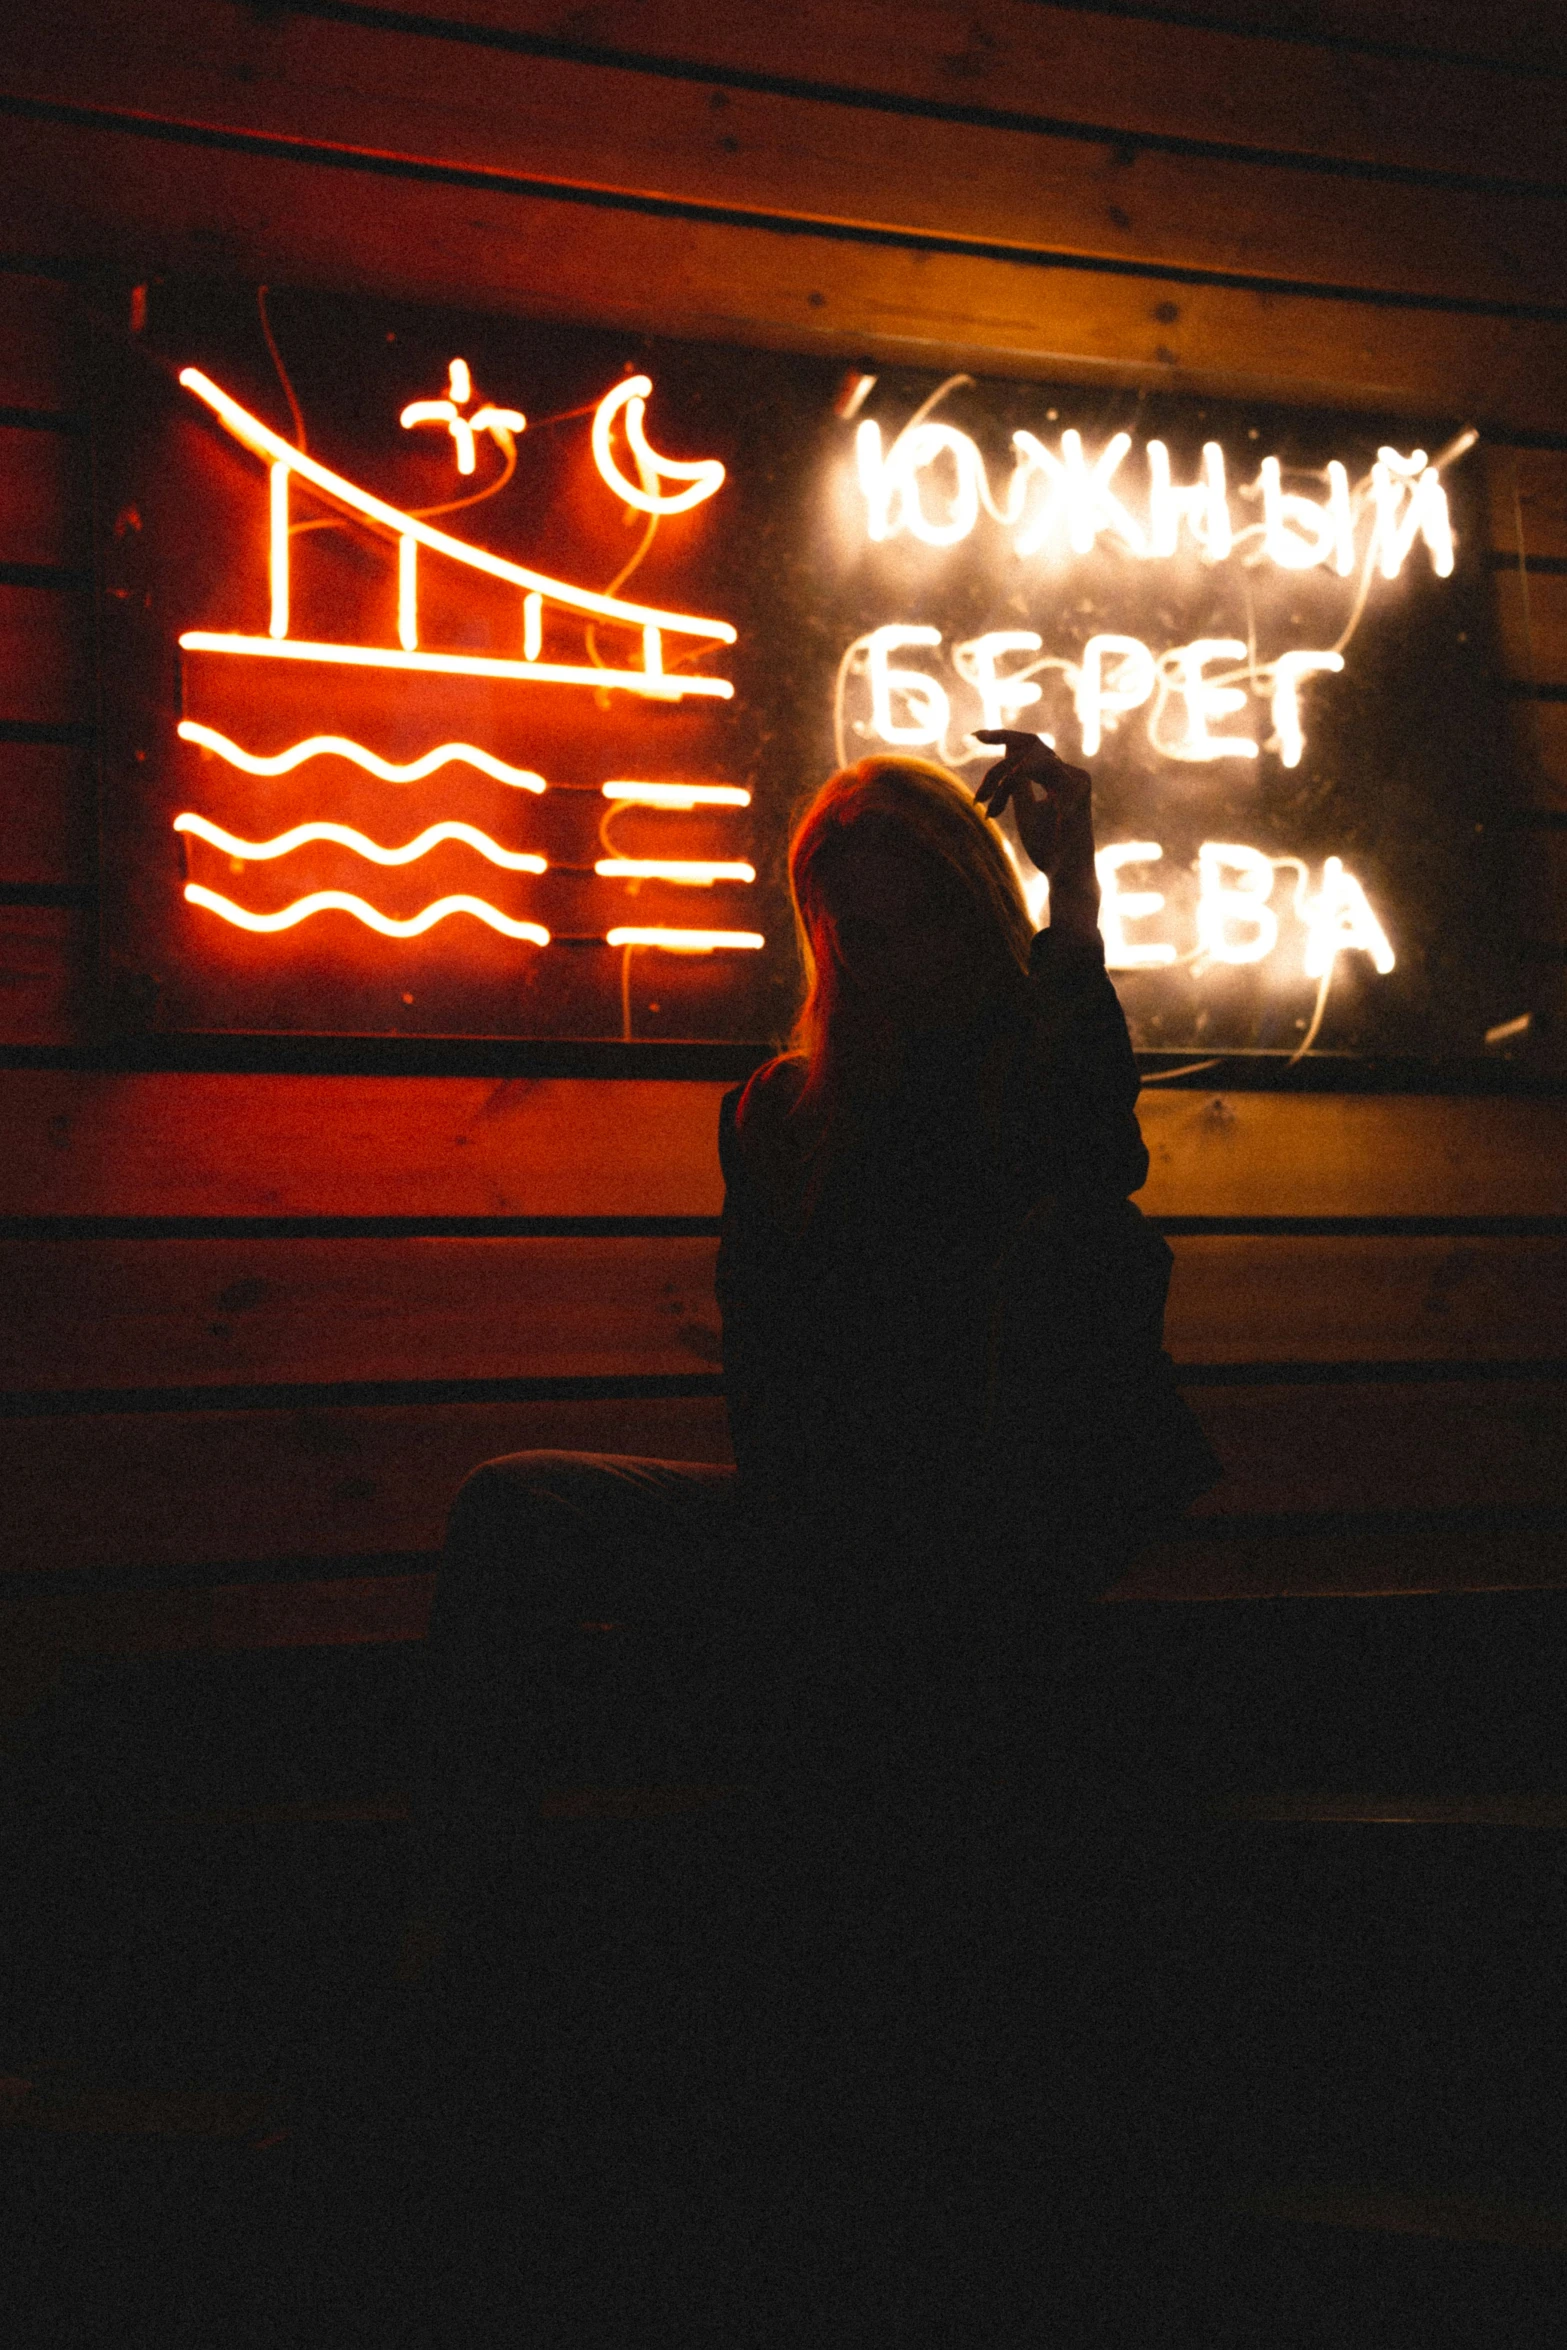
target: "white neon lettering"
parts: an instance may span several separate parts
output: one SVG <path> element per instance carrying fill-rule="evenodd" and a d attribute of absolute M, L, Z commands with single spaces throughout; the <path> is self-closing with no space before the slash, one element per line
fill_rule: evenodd
<path fill-rule="evenodd" d="M 177 726 L 178 736 L 213 752 L 233 766 L 251 775 L 269 777 L 287 773 L 315 757 L 332 756 L 343 758 L 390 783 L 418 782 L 448 763 L 465 763 L 506 785 L 538 794 L 546 790 L 545 780 L 532 771 L 519 769 L 476 747 L 463 743 L 444 743 L 418 759 L 401 765 L 385 760 L 354 741 L 338 736 L 313 736 L 275 755 L 258 755 L 244 751 L 216 730 L 188 719 Z"/>
<path fill-rule="evenodd" d="M 906 647 L 939 647 L 942 633 L 932 627 L 891 625 L 876 629 L 867 640 L 868 669 L 871 686 L 873 728 L 884 741 L 909 747 L 943 742 L 950 717 L 950 704 L 943 688 L 923 673 L 888 667 L 888 654 Z M 892 697 L 895 692 L 903 698 L 911 716 L 902 724 L 893 716 Z"/>
<path fill-rule="evenodd" d="M 758 950 L 766 944 L 764 936 L 753 932 L 620 927 L 606 933 L 606 943 L 612 947 L 652 947 L 679 953 L 708 953 L 722 949 Z"/>
<path fill-rule="evenodd" d="M 1177 552 L 1180 522 L 1184 520 L 1208 561 L 1224 560 L 1232 550 L 1232 534 L 1227 497 L 1223 452 L 1217 443 L 1205 443 L 1202 450 L 1203 478 L 1199 483 L 1181 487 L 1172 486 L 1168 449 L 1156 438 L 1145 445 L 1150 477 L 1150 527 L 1148 551 L 1154 557 L 1171 557 Z"/>
<path fill-rule="evenodd" d="M 287 638 L 290 616 L 289 486 L 289 469 L 286 463 L 274 461 L 269 470 L 269 565 L 271 602 L 269 632 L 274 639 Z"/>
<path fill-rule="evenodd" d="M 881 480 L 876 493 L 883 522 L 882 535 L 889 535 L 901 526 L 926 545 L 944 547 L 957 543 L 971 532 L 977 519 L 980 501 L 979 478 L 982 462 L 972 439 L 949 425 L 921 423 L 899 435 L 883 463 L 880 459 L 880 432 L 874 424 L 860 426 L 859 443 L 862 478 L 880 464 Z M 955 473 L 948 514 L 942 521 L 924 513 L 919 476 L 944 456 L 950 459 Z M 891 517 L 890 501 L 895 494 L 899 501 L 897 519 Z"/>
<path fill-rule="evenodd" d="M 550 933 L 537 924 L 515 921 L 482 900 L 466 895 L 453 895 L 437 900 L 406 921 L 389 917 L 356 896 L 333 890 L 308 894 L 275 914 L 256 914 L 195 883 L 186 884 L 183 894 L 187 901 L 211 911 L 233 925 L 258 934 L 272 934 L 286 930 L 319 913 L 340 910 L 389 938 L 413 938 L 456 913 L 467 913 L 508 937 L 545 947 L 550 943 Z"/>
<path fill-rule="evenodd" d="M 1016 544 L 1020 556 L 1038 550 L 1059 497 L 1066 517 L 1070 546 L 1079 555 L 1091 552 L 1101 531 L 1113 532 L 1130 552 L 1140 556 L 1146 551 L 1144 532 L 1108 486 L 1131 445 L 1130 434 L 1116 433 L 1090 465 L 1079 433 L 1070 427 L 1061 434 L 1061 458 L 1053 457 L 1032 434 L 1014 433 L 1014 447 L 1051 481 L 1051 493 L 1041 516 L 1030 530 L 1021 533 Z"/>
<path fill-rule="evenodd" d="M 1118 877 L 1123 866 L 1150 864 L 1163 858 L 1161 845 L 1143 840 L 1113 844 L 1097 853 L 1095 862 L 1101 893 L 1099 924 L 1105 945 L 1106 967 L 1113 970 L 1167 966 L 1177 958 L 1174 946 L 1164 942 L 1133 942 L 1126 937 L 1125 925 L 1129 921 L 1149 919 L 1164 909 L 1165 897 L 1154 891 L 1122 891 Z"/>
<path fill-rule="evenodd" d="M 1343 656 L 1335 651 L 1302 650 L 1284 653 L 1273 662 L 1272 714 L 1282 765 L 1292 769 L 1299 764 L 1304 748 L 1299 702 L 1299 682 L 1313 673 L 1340 673 L 1344 667 Z"/>
<path fill-rule="evenodd" d="M 749 806 L 752 795 L 742 787 L 615 780 L 602 784 L 603 797 L 628 805 L 638 804 L 669 809 L 687 810 L 703 805 Z"/>
<path fill-rule="evenodd" d="M 1278 920 L 1267 904 L 1276 877 L 1273 861 L 1255 849 L 1235 844 L 1203 843 L 1199 850 L 1199 894 L 1196 919 L 1199 949 L 1215 962 L 1237 965 L 1259 961 L 1271 953 L 1278 939 Z M 1232 936 L 1232 925 L 1239 926 L 1244 935 Z"/>
<path fill-rule="evenodd" d="M 1264 511 L 1264 552 L 1285 569 L 1309 569 L 1326 561 L 1331 554 L 1337 573 L 1346 577 L 1354 566 L 1353 525 L 1347 474 L 1337 460 L 1328 466 L 1329 496 L 1325 504 L 1283 488 L 1280 461 L 1271 455 L 1262 460 L 1260 479 Z"/>
<path fill-rule="evenodd" d="M 1017 713 L 1041 699 L 1041 687 L 1027 676 L 998 676 L 995 664 L 1000 655 L 1010 652 L 1039 652 L 1042 640 L 1035 631 L 1001 629 L 953 646 L 953 663 L 958 672 L 980 695 L 985 728 L 1006 728 Z"/>
<path fill-rule="evenodd" d="M 1094 635 L 1085 644 L 1074 687 L 1074 699 L 1080 727 L 1083 754 L 1091 757 L 1100 749 L 1103 720 L 1113 719 L 1147 701 L 1155 689 L 1156 669 L 1152 653 L 1139 639 L 1115 634 Z M 1107 659 L 1120 664 L 1113 683 L 1106 682 L 1103 669 Z"/>
<path fill-rule="evenodd" d="M 1406 459 L 1390 447 L 1382 446 L 1371 477 L 1375 517 L 1374 546 L 1384 578 L 1396 577 L 1417 535 L 1424 538 L 1435 573 L 1444 578 L 1453 572 L 1454 544 L 1447 501 L 1437 469 L 1428 462 L 1425 451 L 1417 448 Z"/>
<path fill-rule="evenodd" d="M 1154 731 L 1158 716 L 1158 708 L 1150 722 L 1150 740 L 1167 755 L 1193 762 L 1210 761 L 1223 757 L 1256 758 L 1258 745 L 1248 738 L 1212 735 L 1209 722 L 1232 714 L 1244 707 L 1247 696 L 1241 689 L 1205 679 L 1203 672 L 1209 661 L 1245 662 L 1249 650 L 1243 641 L 1231 639 L 1201 639 L 1173 651 L 1168 658 L 1174 664 L 1179 681 L 1175 689 L 1186 700 L 1187 720 L 1184 735 L 1172 744 L 1159 741 Z"/>
<path fill-rule="evenodd" d="M 754 883 L 756 876 L 755 867 L 744 861 L 705 861 L 644 859 L 609 857 L 595 862 L 594 871 L 598 876 L 614 879 L 660 879 L 693 886 L 709 886 L 718 882 Z"/>
<path fill-rule="evenodd" d="M 401 848 L 385 848 L 353 828 L 326 820 L 303 823 L 265 843 L 244 840 L 197 814 L 186 812 L 174 818 L 174 832 L 197 836 L 239 861 L 269 861 L 292 853 L 296 848 L 318 840 L 333 842 L 378 865 L 391 868 L 413 863 L 447 840 L 464 842 L 492 863 L 505 869 L 540 874 L 547 870 L 546 859 L 535 854 L 507 851 L 482 831 L 464 822 L 449 820 L 434 824 Z"/>
<path fill-rule="evenodd" d="M 590 442 L 597 467 L 606 484 L 628 504 L 641 511 L 662 516 L 685 512 L 715 494 L 725 479 L 725 466 L 718 460 L 678 461 L 658 456 L 645 440 L 644 421 L 646 401 L 653 389 L 651 379 L 639 374 L 614 387 L 600 402 L 594 416 Z M 622 411 L 625 437 L 646 483 L 662 478 L 684 481 L 688 486 L 672 496 L 630 481 L 614 459 L 610 428 Z"/>
<path fill-rule="evenodd" d="M 281 658 L 303 662 L 541 683 L 555 683 L 631 691 L 655 699 L 677 701 L 688 695 L 731 699 L 734 689 L 730 681 L 684 675 L 508 660 L 483 656 L 384 650 L 380 648 L 264 638 L 216 632 L 189 631 L 178 639 L 183 649 L 239 656 Z"/>
<path fill-rule="evenodd" d="M 1321 889 L 1306 905 L 1307 931 L 1304 966 L 1306 977 L 1322 979 L 1340 952 L 1350 949 L 1368 952 L 1379 974 L 1388 974 L 1395 966 L 1395 955 L 1357 877 L 1346 869 L 1337 855 L 1325 859 Z"/>

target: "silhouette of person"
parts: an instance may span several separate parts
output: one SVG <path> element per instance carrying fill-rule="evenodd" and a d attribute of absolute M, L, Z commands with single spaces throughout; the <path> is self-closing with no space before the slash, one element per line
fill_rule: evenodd
<path fill-rule="evenodd" d="M 417 1815 L 425 1888 L 400 1964 L 403 1980 L 419 1980 L 506 1817 L 573 1776 L 673 1781 L 819 1770 L 900 1774 L 1015 1761 L 1053 1720 L 1058 1763 L 1083 1733 L 1060 1673 L 1082 1605 L 1114 1585 L 1149 1530 L 1213 1482 L 1219 1469 L 1175 1389 L 1161 1334 L 1171 1255 L 1131 1202 L 1149 1167 L 1134 1111 L 1139 1077 L 1100 941 L 1090 780 L 1031 734 L 994 731 L 1002 756 L 974 795 L 941 767 L 906 757 L 869 757 L 828 779 L 794 831 L 789 871 L 808 988 L 791 1047 L 723 1099 L 718 1140 L 726 1187 L 717 1278 L 734 1466 L 535 1451 L 483 1464 L 455 1498 L 430 1626 L 431 1744 Z M 1049 926 L 1036 935 L 995 821 L 1009 805 L 1024 849 L 1049 883 Z"/>

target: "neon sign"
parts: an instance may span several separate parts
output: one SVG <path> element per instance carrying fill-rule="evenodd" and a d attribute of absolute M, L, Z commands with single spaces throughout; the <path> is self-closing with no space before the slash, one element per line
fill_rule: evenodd
<path fill-rule="evenodd" d="M 268 464 L 268 636 L 188 629 L 178 638 L 182 651 L 337 668 L 617 690 L 675 704 L 689 697 L 732 698 L 730 681 L 665 666 L 663 640 L 669 634 L 732 645 L 734 627 L 570 585 L 434 529 L 420 517 L 388 504 L 284 441 L 198 369 L 185 368 L 179 378 L 241 444 Z M 398 647 L 293 637 L 291 494 L 296 480 L 319 501 L 396 543 Z M 243 837 L 198 812 L 183 809 L 172 821 L 175 833 L 221 851 L 236 869 L 327 843 L 383 868 L 405 867 L 450 844 L 461 845 L 502 870 L 542 877 L 550 863 L 535 851 L 508 848 L 468 821 L 446 818 L 393 847 L 333 818 L 311 818 L 261 841 Z M 651 379 L 634 375 L 603 397 L 594 414 L 590 445 L 602 479 L 617 495 L 656 518 L 681 514 L 715 494 L 726 477 L 721 462 L 668 460 L 652 451 L 643 426 Z M 385 782 L 412 785 L 453 764 L 538 796 L 548 789 L 544 778 L 472 743 L 443 742 L 414 760 L 391 761 L 346 735 L 313 735 L 270 755 L 248 751 L 208 723 L 184 719 L 177 733 L 249 777 L 279 779 L 317 760 L 340 759 Z M 543 948 L 551 943 L 551 931 L 465 891 L 442 896 L 406 918 L 390 915 L 351 891 L 318 888 L 271 912 L 245 908 L 199 881 L 188 880 L 185 901 L 256 936 L 277 936 L 322 913 L 343 913 L 387 939 L 415 939 L 456 914 L 468 915 L 508 938 Z M 522 591 L 522 656 L 428 649 L 420 644 L 418 564 L 424 551 Z M 408 402 L 398 419 L 404 429 L 438 424 L 452 437 L 459 474 L 475 470 L 475 434 L 488 431 L 511 463 L 525 415 L 487 403 L 468 414 L 474 386 L 464 359 L 449 362 L 447 399 Z M 705 887 L 754 884 L 757 869 L 746 859 L 606 856 L 591 868 L 600 880 Z M 606 665 L 589 637 L 590 662 L 542 659 L 546 608 L 581 622 L 614 622 L 637 630 L 640 665 Z M 721 948 L 758 949 L 766 940 L 755 932 L 615 925 L 602 935 L 606 946 L 708 954 Z M 601 788 L 618 805 L 681 810 L 750 804 L 741 787 L 611 782 Z M 615 462 L 611 435 L 617 419 L 642 479 L 630 483 Z M 672 495 L 654 486 L 665 479 L 685 485 Z"/>
<path fill-rule="evenodd" d="M 1342 577 L 1354 571 L 1357 527 L 1370 514 L 1369 554 L 1387 579 L 1397 577 L 1417 538 L 1423 541 L 1436 574 L 1446 577 L 1453 569 L 1453 534 L 1439 469 L 1457 450 L 1435 463 L 1418 447 L 1406 456 L 1384 444 L 1362 490 L 1352 493 L 1346 466 L 1335 458 L 1325 467 L 1326 498 L 1284 489 L 1281 459 L 1263 456 L 1256 481 L 1236 487 L 1235 495 L 1263 506 L 1259 522 L 1235 526 L 1224 453 L 1216 442 L 1204 443 L 1200 478 L 1176 486 L 1166 445 L 1155 438 L 1144 443 L 1146 523 L 1139 520 L 1113 484 L 1133 446 L 1130 433 L 1116 432 L 1092 458 L 1076 428 L 1062 430 L 1054 451 L 1030 430 L 1012 432 L 1013 471 L 999 501 L 992 490 L 986 461 L 972 437 L 948 424 L 928 422 L 930 402 L 885 447 L 880 424 L 867 418 L 856 427 L 855 453 L 868 539 L 879 544 L 904 532 L 930 548 L 948 548 L 971 536 L 982 512 L 1015 535 L 1013 550 L 1021 559 L 1047 552 L 1092 553 L 1102 539 L 1117 552 L 1143 560 L 1169 560 L 1181 553 L 1185 535 L 1207 563 L 1225 562 L 1257 539 L 1267 561 L 1293 571 L 1328 564 Z M 953 378 L 942 393 L 970 378 Z"/>
<path fill-rule="evenodd" d="M 386 503 L 288 444 L 195 368 L 185 368 L 178 380 L 210 408 L 233 437 L 269 464 L 268 554 L 271 608 L 268 637 L 188 630 L 178 640 L 185 650 L 326 664 L 631 691 L 667 701 L 696 695 L 730 699 L 734 686 L 722 678 L 664 671 L 662 639 L 667 633 L 732 644 L 737 634 L 729 623 L 654 609 L 569 585 L 452 536 Z M 291 567 L 290 496 L 296 478 L 328 504 L 396 539 L 399 573 L 399 650 L 373 646 L 295 641 L 289 636 Z M 524 594 L 524 634 L 538 635 L 545 607 L 580 618 L 622 623 L 640 636 L 642 660 L 639 668 L 544 662 L 526 652 L 518 658 L 418 650 L 417 567 L 421 549 L 516 588 Z"/>
<path fill-rule="evenodd" d="M 299 414 L 277 395 L 248 297 L 169 280 L 126 380 L 105 403 L 105 505 L 143 518 L 123 601 L 105 548 L 104 943 L 131 1019 L 167 1029 L 759 1041 L 785 1032 L 796 995 L 783 852 L 789 822 L 831 766 L 886 747 L 934 757 L 970 781 L 989 763 L 979 729 L 1032 726 L 1094 771 L 1103 935 L 1136 1044 L 1186 1060 L 1234 1050 L 1457 1051 L 1518 1008 L 1495 979 L 1497 879 L 1468 880 L 1489 845 L 1480 674 L 1489 640 L 1479 492 L 1454 429 L 1166 392 L 955 381 L 907 368 L 843 384 L 831 362 L 518 320 L 466 320 L 294 290 L 275 325 Z M 1002 821 L 1034 921 L 1048 921 L 1048 890 Z"/>
<path fill-rule="evenodd" d="M 526 417 L 516 410 L 498 408 L 486 403 L 467 417 L 461 412 L 472 400 L 471 374 L 464 359 L 452 358 L 449 367 L 447 399 L 416 401 L 405 406 L 398 421 L 405 430 L 428 424 L 443 425 L 453 440 L 457 471 L 471 477 L 476 467 L 475 434 L 488 431 L 507 457 L 515 456 L 514 437 L 525 429 Z"/>
<path fill-rule="evenodd" d="M 1096 766 L 1101 812 L 1101 925 L 1113 971 L 1198 985 L 1208 973 L 1265 968 L 1281 981 L 1329 983 L 1348 955 L 1382 978 L 1398 965 L 1388 921 L 1336 842 L 1310 867 L 1294 847 L 1262 848 L 1276 785 L 1311 762 L 1310 732 L 1335 695 L 1372 597 L 1419 566 L 1433 582 L 1452 578 L 1458 546 L 1443 475 L 1477 437 L 1462 433 L 1435 456 L 1381 439 L 1369 464 L 1303 464 L 1263 445 L 1242 462 L 1215 436 L 1179 459 L 1160 433 L 1087 432 L 1048 411 L 1052 432 L 1014 423 L 999 467 L 977 435 L 935 413 L 970 377 L 942 382 L 898 428 L 859 414 L 869 382 L 858 379 L 850 454 L 839 460 L 837 502 L 846 556 L 856 537 L 897 601 L 844 647 L 838 661 L 832 722 L 839 760 L 885 745 L 933 757 L 960 772 L 995 756 L 976 731 L 1026 725 Z M 1173 917 L 1153 872 L 1166 859 L 1167 817 L 1202 826 L 1209 805 L 1232 825 L 1238 785 L 1255 814 L 1235 837 L 1193 839 L 1189 911 Z M 1005 625 L 952 627 L 946 609 L 973 615 L 981 583 L 1007 611 Z M 1044 918 L 1046 885 L 1008 841 L 1035 920 Z M 1197 623 L 1181 642 L 1170 626 L 1184 604 Z M 1166 634 L 1137 619 L 1153 605 Z M 1327 996 L 1321 992 L 1309 1035 L 1317 1035 Z M 1328 626 L 1311 642 L 1305 614 Z"/>

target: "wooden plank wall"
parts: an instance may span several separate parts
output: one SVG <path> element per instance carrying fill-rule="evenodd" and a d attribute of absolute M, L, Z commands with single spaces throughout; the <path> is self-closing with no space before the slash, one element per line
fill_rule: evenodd
<path fill-rule="evenodd" d="M 35 1697 L 61 1647 L 231 1645 L 418 1637 L 445 1503 L 468 1466 L 539 1443 L 723 1458 L 713 1263 L 718 1085 L 698 1082 L 129 1074 L 61 1061 L 94 1036 L 94 681 L 83 315 L 117 316 L 148 273 L 194 267 L 937 363 L 1463 414 L 1481 427 L 1520 810 L 1520 934 L 1531 949 L 1542 1070 L 1567 968 L 1567 252 L 1555 58 L 1506 7 L 1479 23 L 1434 0 L 1294 10 L 1289 40 L 1258 34 L 1253 10 L 1209 10 L 1207 28 L 1032 4 L 738 11 L 652 0 L 561 13 L 528 0 L 428 0 L 354 15 L 214 6 L 107 9 L 70 2 L 30 22 L 0 62 L 6 267 L 0 274 L 0 1544 L 12 1710 Z M 1177 1250 L 1170 1344 L 1231 1474 L 1182 1541 L 1143 1562 L 1127 1595 L 1503 1587 L 1560 1581 L 1567 1514 L 1567 1108 L 1560 1099 L 1148 1091 L 1142 1110 L 1154 1168 L 1144 1199 Z"/>

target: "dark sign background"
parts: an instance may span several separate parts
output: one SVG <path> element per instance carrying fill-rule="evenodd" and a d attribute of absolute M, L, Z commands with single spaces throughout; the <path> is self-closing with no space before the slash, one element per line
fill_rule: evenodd
<path fill-rule="evenodd" d="M 1337 640 L 1355 581 L 1190 557 L 1141 564 L 1113 549 L 1021 559 L 987 518 L 956 548 L 868 541 L 853 481 L 853 426 L 835 416 L 835 363 L 278 291 L 270 315 L 316 458 L 408 512 L 459 497 L 500 470 L 491 442 L 463 481 L 444 432 L 398 427 L 405 403 L 444 394 L 449 359 L 466 358 L 479 400 L 525 410 L 515 477 L 501 493 L 438 527 L 582 587 L 608 589 L 646 529 L 600 481 L 589 447 L 590 408 L 629 370 L 652 376 L 648 439 L 671 457 L 721 457 L 729 478 L 706 504 L 662 522 L 620 595 L 733 623 L 738 643 L 697 647 L 693 667 L 734 680 L 735 700 L 667 705 L 576 688 L 354 673 L 176 653 L 190 627 L 266 633 L 266 472 L 173 379 L 194 364 L 287 439 L 293 430 L 252 297 L 239 288 L 155 287 L 146 337 L 104 389 L 103 549 L 105 953 L 121 1029 L 618 1039 L 695 1039 L 771 1043 L 787 1029 L 799 984 L 783 866 L 790 823 L 834 762 L 834 680 L 846 646 L 885 622 L 939 627 L 943 648 L 897 657 L 953 694 L 954 740 L 979 714 L 949 664 L 953 642 L 999 628 L 1035 628 L 1049 653 L 1075 659 L 1088 635 L 1116 630 L 1162 650 L 1207 635 L 1253 639 L 1261 656 Z M 1506 812 L 1484 537 L 1472 459 L 1445 475 L 1459 552 L 1453 576 L 1438 580 L 1418 542 L 1395 582 L 1374 581 L 1342 675 L 1304 688 L 1305 758 L 1188 766 L 1156 755 L 1136 712 L 1108 734 L 1094 765 L 1099 839 L 1158 839 L 1164 861 L 1126 883 L 1165 891 L 1167 913 L 1137 930 L 1190 946 L 1193 860 L 1204 838 L 1348 866 L 1363 883 L 1399 958 L 1384 977 L 1359 953 L 1340 956 L 1318 1049 L 1427 1058 L 1479 1052 L 1485 1027 L 1513 1012 L 1498 821 Z M 1237 524 L 1256 455 L 1367 473 L 1380 442 L 1439 449 L 1454 428 L 1011 382 L 955 387 L 937 413 L 980 445 L 999 491 L 1014 426 L 1053 439 L 1074 424 L 1092 455 L 1115 430 L 1166 440 L 1177 481 L 1194 479 L 1204 439 L 1224 446 Z M 1138 1045 L 1178 1051 L 1294 1050 L 1317 996 L 1283 919 L 1281 950 L 1264 965 L 1117 974 Z M 251 840 L 325 814 L 390 843 L 453 815 L 550 859 L 547 876 L 499 874 L 456 843 L 393 872 L 318 846 L 231 880 L 221 853 L 171 830 L 186 807 Z M 351 888 L 399 916 L 448 891 L 471 890 L 557 934 L 549 949 L 516 943 L 459 914 L 414 940 L 385 940 L 339 912 L 257 938 L 183 901 L 186 876 L 279 906 L 308 888 Z M 549 779 L 541 800 L 451 767 L 417 785 L 389 785 L 335 760 L 262 783 L 178 740 L 182 712 L 266 752 L 318 732 L 355 736 L 400 761 L 463 738 Z M 292 634 L 396 645 L 391 545 L 338 527 L 298 535 Z M 619 855 L 750 859 L 757 883 L 699 889 L 594 877 L 607 778 L 742 784 L 749 809 L 619 815 L 611 846 Z M 515 652 L 516 593 L 441 581 L 421 564 L 421 643 Z M 638 949 L 629 970 L 601 934 L 618 923 L 758 929 L 767 950 L 689 958 Z M 939 379 L 890 370 L 863 407 L 890 440 Z M 1057 672 L 1045 674 L 1045 699 L 1025 716 L 1076 754 L 1077 726 Z M 849 685 L 847 755 L 876 749 L 864 686 Z M 1114 486 L 1142 513 L 1141 451 L 1135 446 Z M 1257 733 L 1258 705 L 1222 729 Z M 327 512 L 299 494 L 298 520 Z"/>

